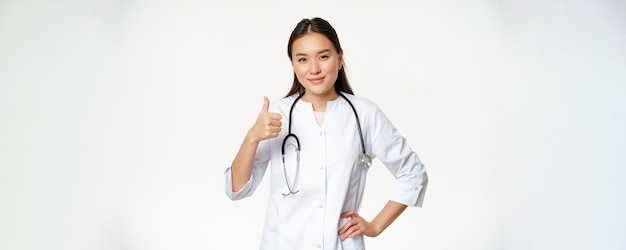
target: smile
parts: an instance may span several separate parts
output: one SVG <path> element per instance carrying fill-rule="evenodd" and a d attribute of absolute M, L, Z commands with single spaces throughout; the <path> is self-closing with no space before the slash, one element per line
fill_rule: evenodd
<path fill-rule="evenodd" d="M 315 84 L 319 84 L 319 83 L 323 82 L 323 81 L 325 77 L 322 77 L 318 78 L 313 78 L 309 79 L 310 82 Z"/>

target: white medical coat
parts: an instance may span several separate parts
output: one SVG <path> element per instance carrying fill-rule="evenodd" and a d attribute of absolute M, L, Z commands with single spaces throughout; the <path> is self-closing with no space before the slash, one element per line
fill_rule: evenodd
<path fill-rule="evenodd" d="M 356 121 L 353 111 L 347 102 L 341 97 L 328 103 L 324 122 L 321 127 L 316 122 L 313 108 L 311 103 L 299 100 L 294 107 L 291 130 L 298 138 L 301 146 L 299 172 L 295 179 L 296 166 L 293 147 L 286 147 L 286 170 L 289 183 L 299 193 L 286 196 L 282 195 L 289 192 L 285 178 L 282 162 L 281 148 L 283 140 L 288 133 L 289 110 L 297 95 L 291 95 L 271 104 L 268 111 L 282 114 L 282 128 L 278 137 L 259 142 L 250 179 L 240 191 L 232 193 L 231 174 L 230 167 L 225 170 L 225 190 L 228 197 L 233 200 L 238 200 L 252 195 L 261 182 L 269 165 L 270 195 L 267 205 L 265 222 L 260 249 L 284 250 L 317 249 L 365 249 L 363 237 L 359 236 L 341 241 L 338 231 L 349 219 L 339 219 L 342 213 L 351 210 L 358 211 L 362 200 L 366 181 L 367 169 L 359 165 L 357 159 L 361 151 L 359 135 Z M 354 105 L 361 123 L 365 144 L 366 152 L 383 163 L 397 181 L 389 199 L 410 206 L 421 207 L 428 180 L 427 174 L 424 166 L 414 151 L 376 104 L 365 98 L 343 93 Z M 291 138 L 286 144 L 293 144 Z"/>

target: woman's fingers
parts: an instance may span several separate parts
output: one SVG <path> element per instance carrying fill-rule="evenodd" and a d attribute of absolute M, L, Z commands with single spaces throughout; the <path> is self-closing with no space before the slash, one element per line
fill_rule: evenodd
<path fill-rule="evenodd" d="M 343 235 L 341 240 L 343 240 L 354 237 L 360 235 L 362 235 L 363 230 L 357 225 L 353 225 L 355 226 L 350 227 L 350 229 Z"/>
<path fill-rule="evenodd" d="M 265 130 L 266 134 L 263 139 L 271 138 L 272 137 L 276 137 L 281 130 L 282 122 L 280 121 L 281 117 L 281 115 L 277 113 L 269 113 L 265 112 L 264 114 L 263 112 L 259 115 L 262 116 L 262 120 L 263 126 Z"/>
<path fill-rule="evenodd" d="M 278 115 L 278 118 L 270 118 L 269 122 L 267 123 L 271 126 L 280 128 L 282 126 L 282 122 L 280 121 L 281 117 L 280 119 L 280 114 L 275 114 Z"/>
<path fill-rule="evenodd" d="M 354 218 L 355 216 L 359 216 L 358 215 L 354 210 L 350 210 L 350 211 L 345 212 L 342 214 L 341 214 L 340 218 L 345 218 L 350 217 Z"/>
<path fill-rule="evenodd" d="M 277 113 L 270 112 L 268 113 L 267 113 L 269 117 L 273 120 L 281 121 L 280 120 L 281 118 L 282 120 L 282 118 L 281 114 Z"/>
<path fill-rule="evenodd" d="M 345 240 L 345 239 L 354 237 L 363 234 L 365 226 L 365 223 L 363 219 L 359 218 L 360 219 L 356 219 L 349 221 L 351 222 L 346 223 L 342 229 L 344 232 L 339 234 L 343 237 L 341 237 L 341 240 Z"/>
<path fill-rule="evenodd" d="M 282 116 L 278 113 L 269 112 L 269 100 L 264 96 L 264 104 L 259 114 L 256 122 L 252 130 L 255 140 L 259 141 L 271 138 L 277 137 L 281 130 L 282 122 L 281 123 Z"/>
<path fill-rule="evenodd" d="M 266 131 L 270 133 L 268 136 L 272 137 L 276 137 L 281 130 L 282 122 L 280 121 L 280 117 L 279 119 L 275 119 L 271 117 L 266 119 Z"/>
<path fill-rule="evenodd" d="M 340 215 L 341 218 L 352 218 L 337 232 L 342 236 L 340 240 L 345 240 L 345 239 L 354 237 L 360 235 L 362 235 L 365 230 L 367 226 L 367 222 L 355 212 L 351 210 Z"/>

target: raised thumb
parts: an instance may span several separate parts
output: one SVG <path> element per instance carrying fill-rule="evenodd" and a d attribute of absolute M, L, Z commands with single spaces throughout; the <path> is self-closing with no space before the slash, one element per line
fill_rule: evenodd
<path fill-rule="evenodd" d="M 261 112 L 263 112 L 267 113 L 269 108 L 269 100 L 265 95 L 264 98 L 264 104 L 262 109 Z"/>

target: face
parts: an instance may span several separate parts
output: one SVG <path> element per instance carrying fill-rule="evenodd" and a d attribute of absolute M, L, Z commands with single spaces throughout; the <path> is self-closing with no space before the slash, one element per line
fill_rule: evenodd
<path fill-rule="evenodd" d="M 342 66 L 342 56 L 338 53 L 330 40 L 322 34 L 313 32 L 309 32 L 294 41 L 292 47 L 292 64 L 296 77 L 306 90 L 305 95 L 302 97 L 308 99 L 317 98 L 322 98 L 329 100 L 337 98 L 338 96 L 334 89 L 334 84 L 338 76 L 338 72 Z"/>

